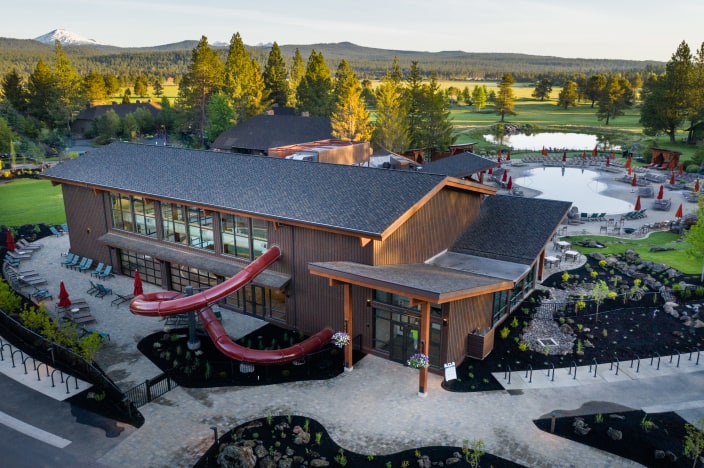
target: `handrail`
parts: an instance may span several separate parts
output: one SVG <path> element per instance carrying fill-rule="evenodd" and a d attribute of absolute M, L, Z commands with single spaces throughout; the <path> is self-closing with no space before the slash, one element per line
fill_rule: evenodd
<path fill-rule="evenodd" d="M 596 358 L 593 358 L 592 363 L 593 361 L 594 367 L 594 373 L 593 377 L 596 378 L 597 376 L 597 366 L 598 364 Z M 589 368 L 589 372 L 591 372 L 591 368 L 592 366 L 590 363 Z"/>
<path fill-rule="evenodd" d="M 651 361 L 650 363 L 651 367 L 653 365 L 653 361 L 656 354 L 657 355 L 658 359 L 657 369 L 655 370 L 659 370 L 661 357 L 658 353 L 656 351 L 654 356 L 651 357 Z"/>
<path fill-rule="evenodd" d="M 549 378 L 552 370 L 552 376 L 551 381 L 555 382 L 554 381 L 555 375 L 555 368 L 553 363 L 550 363 L 550 367 L 548 370 L 547 375 Z"/>
<path fill-rule="evenodd" d="M 511 369 L 510 365 L 507 365 L 504 374 L 504 378 L 505 380 L 508 374 L 508 379 L 507 384 L 510 384 L 511 382 Z"/>
<path fill-rule="evenodd" d="M 676 367 L 677 368 L 679 368 L 681 355 L 679 351 L 680 350 L 675 349 L 675 353 L 676 351 L 678 356 Z M 670 358 L 670 363 L 671 365 L 674 355 L 671 355 Z"/>
<path fill-rule="evenodd" d="M 640 359 L 638 355 L 636 354 L 634 354 L 634 356 L 635 357 L 631 359 L 630 369 L 631 368 L 633 367 L 633 359 L 635 358 L 636 360 L 637 358 L 637 364 L 636 373 L 640 372 L 639 371 L 640 363 Z"/>
<path fill-rule="evenodd" d="M 575 361 L 571 361 L 570 366 L 568 371 L 568 375 L 572 375 L 572 368 L 574 365 L 574 371 L 573 380 L 577 379 L 576 378 L 577 370 L 577 365 Z"/>
<path fill-rule="evenodd" d="M 532 377 L 533 369 L 531 364 L 528 364 L 528 369 L 526 369 L 526 373 L 525 377 L 528 378 L 529 378 L 529 383 L 532 383 Z M 530 375 L 529 377 L 529 373 L 530 371 Z"/>

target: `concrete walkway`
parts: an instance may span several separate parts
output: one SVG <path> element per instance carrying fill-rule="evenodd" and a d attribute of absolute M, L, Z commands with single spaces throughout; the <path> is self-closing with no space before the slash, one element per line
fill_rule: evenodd
<path fill-rule="evenodd" d="M 430 374 L 427 398 L 417 397 L 417 372 L 402 365 L 372 356 L 366 356 L 351 371 L 331 380 L 252 387 L 193 389 L 178 388 L 140 409 L 146 420 L 144 426 L 136 430 L 126 427 L 117 445 L 93 455 L 98 463 L 108 466 L 141 466 L 158 467 L 191 466 L 213 442 L 212 426 L 217 426 L 221 434 L 237 424 L 271 414 L 298 414 L 314 418 L 323 424 L 337 442 L 346 449 L 361 453 L 387 454 L 406 449 L 432 445 L 461 446 L 464 439 L 484 441 L 487 451 L 527 466 L 639 466 L 631 462 L 539 431 L 531 421 L 555 410 L 572 410 L 623 407 L 635 409 L 656 408 L 660 411 L 677 410 L 682 416 L 691 420 L 704 416 L 704 404 L 701 393 L 704 383 L 704 372 L 683 366 L 650 376 L 645 362 L 641 363 L 639 378 L 628 378 L 627 363 L 621 363 L 618 379 L 606 365 L 599 365 L 598 378 L 591 377 L 587 369 L 579 368 L 575 385 L 524 385 L 522 375 L 513 374 L 510 392 L 452 393 L 441 389 L 442 377 Z M 21 266 L 41 271 L 57 301 L 59 281 L 64 281 L 71 297 L 85 297 L 97 322 L 90 327 L 110 334 L 110 338 L 97 360 L 119 386 L 125 390 L 161 372 L 135 348 L 141 338 L 162 328 L 164 324 L 160 319 L 135 316 L 129 313 L 127 305 L 113 306 L 109 295 L 101 300 L 87 294 L 90 275 L 61 268 L 62 254 L 70 249 L 68 236 L 41 239 L 42 248 Z M 223 310 L 223 323 L 233 337 L 243 336 L 263 324 L 256 319 Z M 102 282 L 120 294 L 130 294 L 133 285 L 132 278 L 117 276 Z M 144 284 L 146 292 L 157 290 L 153 285 Z M 53 311 L 53 302 L 47 301 L 48 308 Z M 60 428 L 51 431 L 61 437 Z"/>

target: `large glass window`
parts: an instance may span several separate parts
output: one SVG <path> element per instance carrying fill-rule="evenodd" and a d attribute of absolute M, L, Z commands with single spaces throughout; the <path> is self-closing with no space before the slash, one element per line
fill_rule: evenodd
<path fill-rule="evenodd" d="M 138 270 L 142 281 L 161 286 L 163 286 L 162 277 L 161 263 L 157 260 L 150 256 L 130 251 L 120 251 L 121 272 L 126 275 L 134 277 L 134 272 Z"/>
<path fill-rule="evenodd" d="M 222 252 L 225 254 L 251 260 L 261 256 L 268 246 L 268 223 L 265 221 L 237 215 L 222 215 L 221 220 L 221 234 L 223 241 Z"/>
<path fill-rule="evenodd" d="M 533 285 L 534 273 L 532 269 L 528 275 L 518 282 L 511 291 L 511 298 L 510 300 L 512 309 L 525 299 L 532 289 Z"/>
<path fill-rule="evenodd" d="M 157 236 L 155 207 L 154 202 L 150 200 L 146 200 L 142 198 L 134 197 L 133 201 L 135 224 L 136 232 L 140 234 L 155 238 Z"/>
<path fill-rule="evenodd" d="M 133 229 L 130 197 L 128 196 L 111 193 L 110 197 L 112 212 L 112 220 L 114 228 L 128 231 L 132 231 Z"/>
<path fill-rule="evenodd" d="M 186 234 L 186 227 L 184 211 L 184 207 L 181 205 L 170 203 L 161 203 L 161 209 L 163 232 L 163 239 L 167 241 L 186 244 L 188 241 Z"/>
<path fill-rule="evenodd" d="M 187 207 L 188 221 L 189 244 L 193 247 L 208 249 L 213 250 L 214 248 L 213 227 L 212 216 L 206 215 L 205 211 L 199 208 Z"/>
<path fill-rule="evenodd" d="M 216 275 L 210 272 L 193 267 L 175 263 L 170 264 L 171 272 L 171 289 L 183 292 L 187 286 L 191 286 L 196 289 L 209 288 L 218 284 L 220 280 Z"/>
<path fill-rule="evenodd" d="M 493 298 L 492 322 L 492 326 L 500 321 L 508 312 L 508 295 L 509 291 L 505 290 L 494 293 Z"/>
<path fill-rule="evenodd" d="M 240 312 L 259 317 L 281 321 L 286 321 L 285 292 L 254 285 L 251 284 L 237 291 L 226 299 L 226 303 L 230 305 Z"/>

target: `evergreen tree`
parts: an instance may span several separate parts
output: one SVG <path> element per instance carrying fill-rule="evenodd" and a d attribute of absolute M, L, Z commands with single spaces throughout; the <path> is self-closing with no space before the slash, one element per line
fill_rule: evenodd
<path fill-rule="evenodd" d="M 240 120 L 245 120 L 260 113 L 264 109 L 265 86 L 258 63 L 248 53 L 240 36 L 237 32 L 231 39 L 225 64 L 224 92 L 231 100 L 234 112 Z"/>
<path fill-rule="evenodd" d="M 113 109 L 110 109 L 92 122 L 93 132 L 96 136 L 96 141 L 100 144 L 108 143 L 116 139 L 121 129 L 121 122 L 119 117 Z"/>
<path fill-rule="evenodd" d="M 333 99 L 333 85 L 330 71 L 326 64 L 322 53 L 318 53 L 313 49 L 307 63 L 306 72 L 298 86 L 297 91 L 297 110 L 300 112 L 307 112 L 312 116 L 316 116 L 329 117 L 332 111 Z"/>
<path fill-rule="evenodd" d="M 552 91 L 552 84 L 549 78 L 543 78 L 537 82 L 534 90 L 531 96 L 542 101 L 549 98 Z"/>
<path fill-rule="evenodd" d="M 90 72 L 84 79 L 84 86 L 87 97 L 92 104 L 98 104 L 108 96 L 105 87 L 105 81 L 102 75 L 97 72 Z"/>
<path fill-rule="evenodd" d="M 163 95 L 163 91 L 164 89 L 162 83 L 162 81 L 160 77 L 155 77 L 152 85 L 153 89 L 153 92 L 156 97 L 159 98 Z"/>
<path fill-rule="evenodd" d="M 376 99 L 376 118 L 372 138 L 372 144 L 374 148 L 399 153 L 405 151 L 409 145 L 403 101 L 403 89 L 400 80 L 398 82 L 391 72 L 387 72 L 375 91 Z"/>
<path fill-rule="evenodd" d="M 480 86 L 476 84 L 472 92 L 472 101 L 478 112 L 486 106 L 487 100 L 487 89 L 485 85 Z"/>
<path fill-rule="evenodd" d="M 119 82 L 115 75 L 111 74 L 107 74 L 103 76 L 105 85 L 105 89 L 108 96 L 112 96 L 116 95 L 120 88 Z"/>
<path fill-rule="evenodd" d="M 512 88 L 514 80 L 511 74 L 504 74 L 500 83 L 499 84 L 499 89 L 494 104 L 494 113 L 501 116 L 500 122 L 504 122 L 505 114 L 512 115 L 517 115 L 514 109 L 515 95 Z"/>
<path fill-rule="evenodd" d="M 422 148 L 425 142 L 422 125 L 423 125 L 422 116 L 422 108 L 424 96 L 423 81 L 417 61 L 412 61 L 408 77 L 406 79 L 406 86 L 404 94 L 404 106 L 406 111 L 407 129 L 410 144 L 412 148 Z"/>
<path fill-rule="evenodd" d="M 135 96 L 148 96 L 148 79 L 144 76 L 141 75 L 136 77 L 134 84 L 134 92 Z"/>
<path fill-rule="evenodd" d="M 449 105 L 447 97 L 440 87 L 435 72 L 430 77 L 429 83 L 423 87 L 424 95 L 421 115 L 422 125 L 422 137 L 424 141 L 422 147 L 430 150 L 431 154 L 445 152 L 454 143 L 456 139 L 453 135 L 453 126 L 450 117 Z"/>
<path fill-rule="evenodd" d="M 595 103 L 600 97 L 606 84 L 607 80 L 604 75 L 599 74 L 590 76 L 586 83 L 585 94 L 586 98 L 591 101 L 591 108 L 594 108 Z"/>
<path fill-rule="evenodd" d="M 2 94 L 7 102 L 18 112 L 21 113 L 25 112 L 27 107 L 27 91 L 19 74 L 14 68 L 2 77 Z"/>
<path fill-rule="evenodd" d="M 599 99 L 598 104 L 597 116 L 598 120 L 605 120 L 605 125 L 608 125 L 610 120 L 622 115 L 624 115 L 624 110 L 632 104 L 632 89 L 629 89 L 628 85 L 620 75 L 610 75 Z"/>
<path fill-rule="evenodd" d="M 234 125 L 236 121 L 236 115 L 229 104 L 229 100 L 223 93 L 219 93 L 212 96 L 208 103 L 207 114 L 207 140 L 210 142 L 214 141 L 220 134 Z"/>
<path fill-rule="evenodd" d="M 296 95 L 299 84 L 305 74 L 305 70 L 306 68 L 305 63 L 298 48 L 296 48 L 294 54 L 289 74 L 289 84 L 290 92 L 288 102 L 289 106 L 297 107 Z"/>
<path fill-rule="evenodd" d="M 29 115 L 48 125 L 52 122 L 48 121 L 55 112 L 54 109 L 58 102 L 59 94 L 54 74 L 48 64 L 41 58 L 28 78 L 27 91 L 27 111 Z"/>
<path fill-rule="evenodd" d="M 269 92 L 269 98 L 275 103 L 282 107 L 287 105 L 289 99 L 290 91 L 287 76 L 287 68 L 278 45 L 275 41 L 269 53 L 266 65 L 263 73 L 263 77 L 265 89 Z"/>
<path fill-rule="evenodd" d="M 468 106 L 472 106 L 474 103 L 472 97 L 472 93 L 469 88 L 468 86 L 465 86 L 462 91 L 462 99 L 465 103 Z"/>
<path fill-rule="evenodd" d="M 4 117 L 0 116 L 0 153 L 5 154 L 9 153 L 11 149 L 11 143 L 13 139 L 13 133 L 7 121 Z"/>
<path fill-rule="evenodd" d="M 54 69 L 55 83 L 58 94 L 58 102 L 53 117 L 56 129 L 65 124 L 68 133 L 70 131 L 70 124 L 74 115 L 84 108 L 87 101 L 83 85 L 83 80 L 68 59 L 59 41 L 55 42 L 55 65 Z"/>
<path fill-rule="evenodd" d="M 362 97 L 362 90 L 361 85 L 354 72 L 345 59 L 340 62 L 336 72 L 334 95 L 334 109 L 331 115 L 332 136 L 338 139 L 356 141 L 370 141 L 372 131 L 369 121 L 369 115 Z"/>
<path fill-rule="evenodd" d="M 223 85 L 224 68 L 218 54 L 210 48 L 206 37 L 203 35 L 197 46 L 192 52 L 192 57 L 187 72 L 183 77 L 179 85 L 179 101 L 188 114 L 195 126 L 198 139 L 198 147 L 202 143 L 205 133 L 207 104 L 210 96 L 220 91 Z"/>
<path fill-rule="evenodd" d="M 558 106 L 568 110 L 568 107 L 576 107 L 578 98 L 577 84 L 573 81 L 569 80 L 565 84 L 559 94 L 558 101 Z"/>

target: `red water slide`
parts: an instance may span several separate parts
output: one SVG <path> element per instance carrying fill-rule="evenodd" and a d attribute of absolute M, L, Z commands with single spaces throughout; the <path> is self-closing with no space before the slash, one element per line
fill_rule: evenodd
<path fill-rule="evenodd" d="M 255 350 L 238 345 L 230 338 L 210 308 L 212 304 L 230 295 L 248 284 L 259 274 L 280 257 L 281 253 L 278 245 L 272 247 L 234 276 L 220 284 L 190 296 L 184 296 L 180 293 L 163 291 L 139 295 L 130 302 L 129 308 L 132 313 L 138 315 L 162 317 L 181 314 L 196 310 L 204 327 L 218 349 L 230 358 L 244 362 L 265 365 L 285 364 L 302 358 L 307 354 L 330 342 L 333 332 L 330 328 L 326 328 L 299 343 L 288 348 L 277 350 Z"/>

